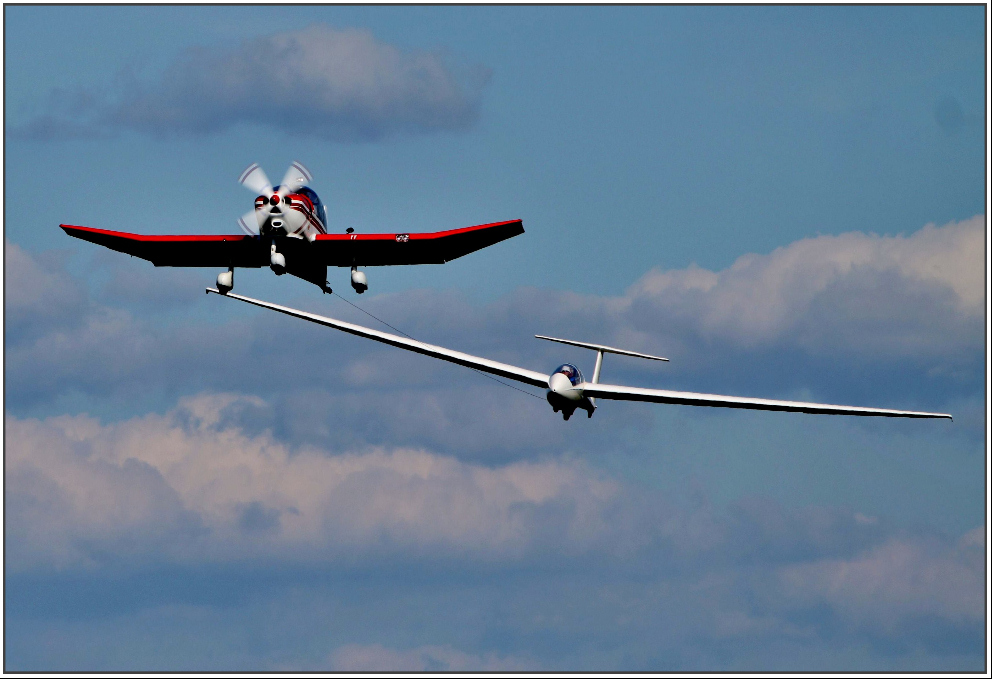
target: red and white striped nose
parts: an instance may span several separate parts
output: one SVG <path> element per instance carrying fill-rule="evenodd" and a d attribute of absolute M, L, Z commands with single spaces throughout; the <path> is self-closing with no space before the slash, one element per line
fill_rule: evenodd
<path fill-rule="evenodd" d="M 268 223 L 272 228 L 282 228 L 288 236 L 298 233 L 305 227 L 306 215 L 301 212 L 298 219 L 296 213 L 299 202 L 296 198 L 290 199 L 289 194 L 304 187 L 312 178 L 308 170 L 298 162 L 294 162 L 279 185 L 272 184 L 257 163 L 253 163 L 241 174 L 239 182 L 254 193 L 256 197 L 253 210 L 239 219 L 240 226 L 248 236 L 258 236 Z"/>

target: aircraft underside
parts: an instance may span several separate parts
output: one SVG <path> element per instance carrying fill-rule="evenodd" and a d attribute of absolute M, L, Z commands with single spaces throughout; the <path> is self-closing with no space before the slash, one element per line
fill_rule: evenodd
<path fill-rule="evenodd" d="M 312 283 L 323 290 L 327 288 L 327 266 L 352 268 L 352 284 L 357 290 L 368 282 L 358 267 L 427 264 L 441 264 L 523 233 L 520 219 L 446 231 L 423 233 L 357 234 L 318 234 L 311 240 L 299 236 L 234 234 L 228 235 L 145 235 L 62 224 L 62 228 L 68 235 L 152 262 L 155 266 L 202 267 L 225 269 L 270 267 L 277 274 L 287 273 Z"/>

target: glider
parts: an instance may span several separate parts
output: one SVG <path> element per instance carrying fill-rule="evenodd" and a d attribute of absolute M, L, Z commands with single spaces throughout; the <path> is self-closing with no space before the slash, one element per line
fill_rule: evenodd
<path fill-rule="evenodd" d="M 404 349 L 547 390 L 546 397 L 555 412 L 561 412 L 567 421 L 576 409 L 584 409 L 591 418 L 596 408 L 596 399 L 639 401 L 670 404 L 843 415 L 919 418 L 952 418 L 951 414 L 800 402 L 652 389 L 599 383 L 604 353 L 610 353 L 660 361 L 669 359 L 602 345 L 537 335 L 537 338 L 596 350 L 597 356 L 592 381 L 586 382 L 578 368 L 571 364 L 563 364 L 548 374 L 498 362 L 354 324 L 210 288 L 205 292 L 217 294 Z"/>
<path fill-rule="evenodd" d="M 145 235 L 64 224 L 59 225 L 68 235 L 152 262 L 155 266 L 227 268 L 217 278 L 217 289 L 224 291 L 233 290 L 233 269 L 270 267 L 276 275 L 289 274 L 315 284 L 325 292 L 331 292 L 327 279 L 327 266 L 351 267 L 351 286 L 360 294 L 368 289 L 367 275 L 359 267 L 395 265 L 441 264 L 523 233 L 522 221 L 518 219 L 438 232 L 358 234 L 351 227 L 341 234 L 327 234 L 326 210 L 316 193 L 306 185 L 313 177 L 300 162 L 294 162 L 279 185 L 273 186 L 261 168 L 254 163 L 241 174 L 240 183 L 257 194 L 253 209 L 238 220 L 244 234 L 218 235 Z"/>

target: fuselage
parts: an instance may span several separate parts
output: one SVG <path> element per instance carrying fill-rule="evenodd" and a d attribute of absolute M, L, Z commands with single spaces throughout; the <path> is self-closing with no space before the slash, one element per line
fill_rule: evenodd
<path fill-rule="evenodd" d="M 576 409 L 584 409 L 590 418 L 596 407 L 595 402 L 584 394 L 580 385 L 584 383 L 584 379 L 580 370 L 574 364 L 562 364 L 549 377 L 546 395 L 548 401 L 556 412 L 562 411 L 564 417 L 566 421 Z"/>
<path fill-rule="evenodd" d="M 305 186 L 292 193 L 287 194 L 280 200 L 278 186 L 274 188 L 271 196 L 261 195 L 255 199 L 255 210 L 259 235 L 282 235 L 312 238 L 314 235 L 326 233 L 326 211 L 316 192 Z"/>

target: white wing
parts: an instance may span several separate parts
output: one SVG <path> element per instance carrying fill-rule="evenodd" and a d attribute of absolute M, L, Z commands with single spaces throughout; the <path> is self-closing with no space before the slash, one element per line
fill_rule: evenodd
<path fill-rule="evenodd" d="M 232 298 L 356 335 L 460 365 L 543 388 L 548 388 L 548 375 L 455 351 L 357 325 L 234 294 L 230 292 L 221 296 Z M 217 289 L 208 288 L 207 292 L 221 294 Z"/>
<path fill-rule="evenodd" d="M 799 412 L 807 413 L 920 418 L 952 418 L 950 414 L 909 411 L 799 402 L 661 390 L 583 382 L 575 387 L 585 396 L 603 399 L 643 401 L 673 404 Z M 387 344 L 542 388 L 548 388 L 548 378 L 546 374 L 497 362 L 357 325 L 230 293 L 225 296 Z M 216 289 L 208 288 L 207 292 L 222 294 Z"/>
<path fill-rule="evenodd" d="M 798 412 L 806 413 L 918 418 L 953 418 L 948 414 L 811 403 L 707 394 L 651 389 L 603 384 L 582 383 L 576 386 L 587 396 L 603 399 L 641 401 L 672 404 Z"/>

